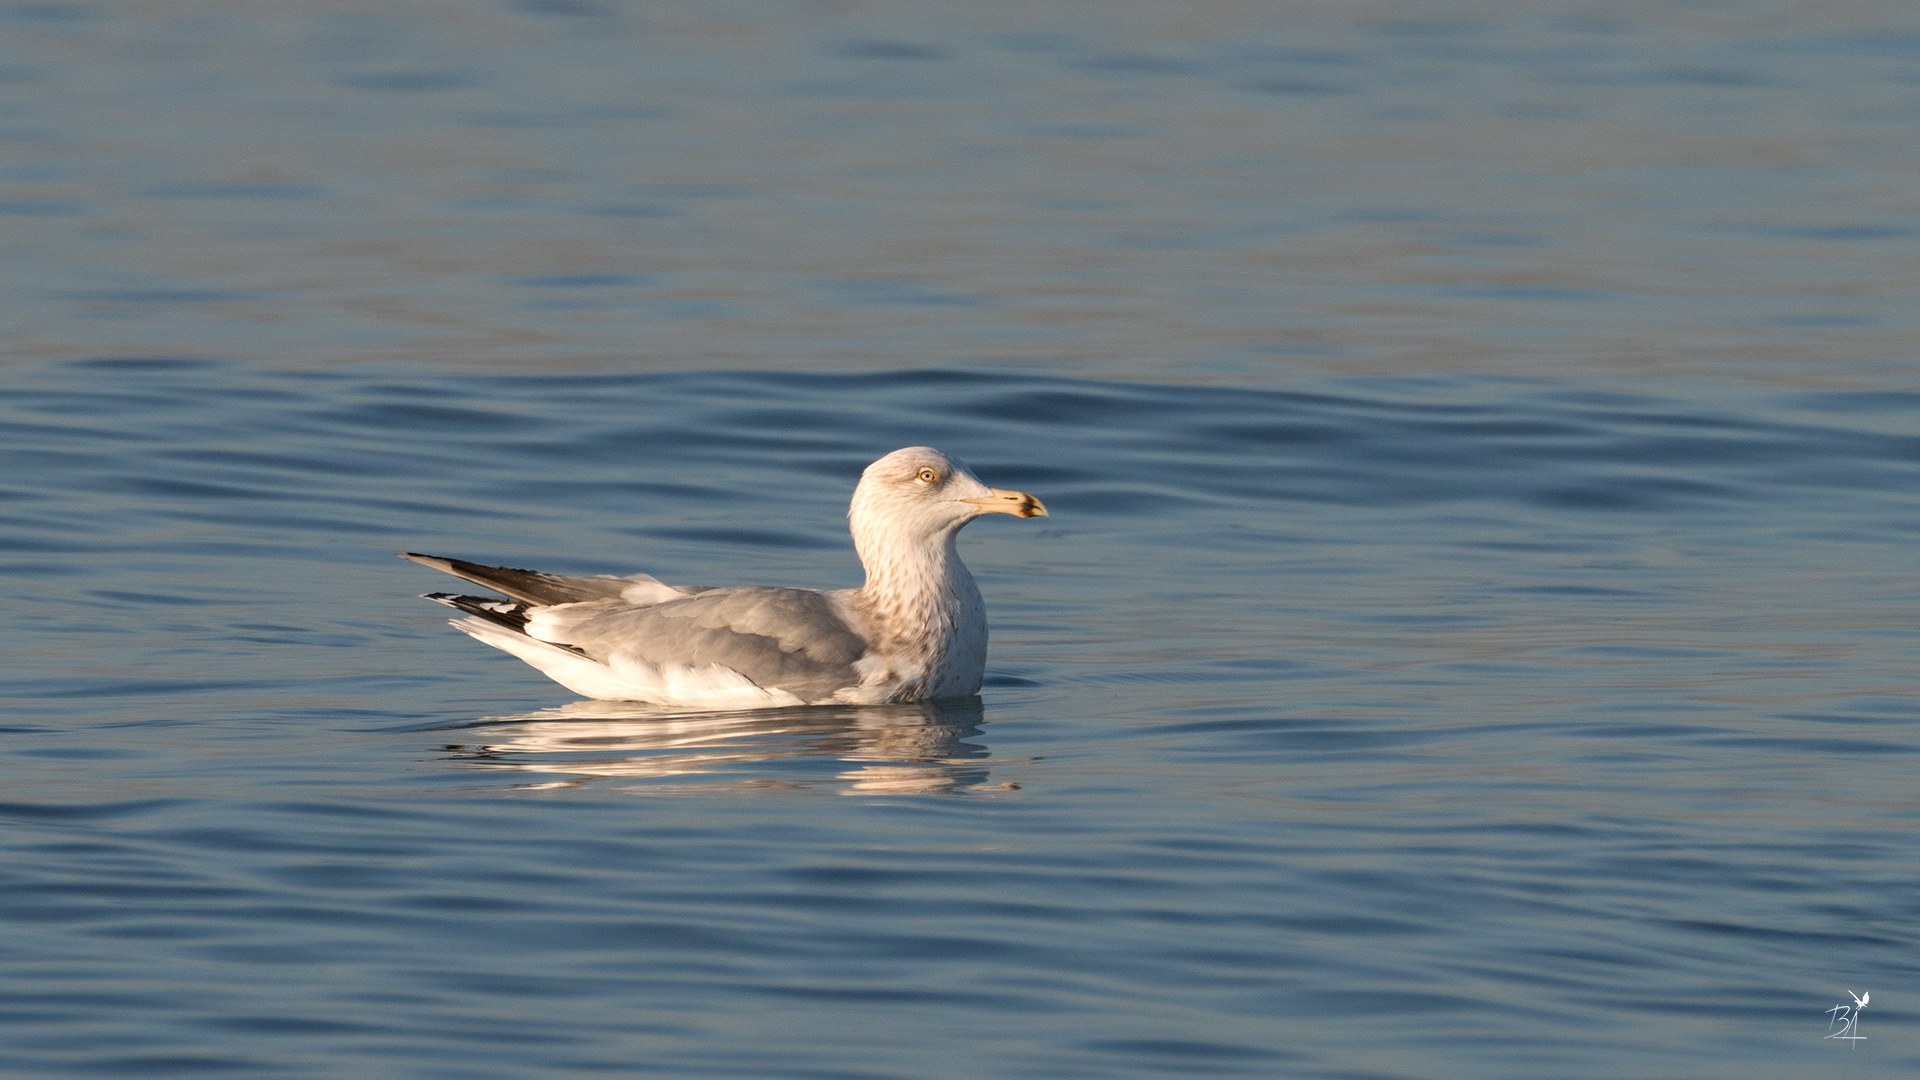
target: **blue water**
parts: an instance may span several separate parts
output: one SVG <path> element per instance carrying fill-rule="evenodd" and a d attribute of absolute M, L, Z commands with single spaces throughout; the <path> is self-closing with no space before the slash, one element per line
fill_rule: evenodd
<path fill-rule="evenodd" d="M 1914 533 L 1920 438 L 1899 429 L 1911 396 L 1789 393 L 1678 397 L 1482 377 L 1322 381 L 1280 392 L 952 372 L 471 376 L 420 371 L 268 372 L 224 364 L 114 360 L 15 369 L 5 411 L 10 596 L 6 816 L 10 1067 L 48 1075 L 1407 1076 L 1805 1075 L 1825 1052 L 1822 1012 L 1843 986 L 1875 992 L 1849 1075 L 1910 1070 L 1902 989 L 1913 977 Z M 841 508 L 861 465 L 881 451 L 923 440 L 968 457 L 984 478 L 1044 494 L 1054 517 L 979 521 L 963 537 L 993 614 L 994 651 L 982 700 L 935 706 L 667 716 L 572 698 L 519 663 L 456 634 L 415 594 L 442 583 L 388 552 L 419 548 L 568 571 L 653 571 L 668 580 L 848 585 L 858 580 Z"/>
<path fill-rule="evenodd" d="M 0 1071 L 9 1076 L 479 1080 L 603 1076 L 906 1080 L 1234 1077 L 1348 1080 L 1909 1077 L 1920 1067 L 1915 753 L 1920 751 L 1920 380 L 1915 377 L 1920 18 L 1905 5 L 1380 3 L 623 3 L 606 0 L 356 6 L 184 3 L 0 5 Z M 843 512 L 863 465 L 906 444 L 934 444 L 1047 503 L 1051 518 L 979 520 L 961 535 L 994 635 L 982 696 L 924 706 L 705 713 L 587 702 L 454 630 L 421 594 L 451 580 L 391 556 L 406 549 L 554 571 L 837 588 L 860 582 Z M 1823 1038 L 1849 992 L 1872 993 L 1854 1044 Z"/>
<path fill-rule="evenodd" d="M 1085 376 L 1261 381 L 1298 372 L 1392 374 L 1429 370 L 1846 383 L 1908 378 L 1920 309 L 1910 258 L 1920 227 L 1913 118 L 1920 110 L 1920 13 L 1901 0 L 1828 0 L 1815 10 L 1760 0 L 1593 6 L 1571 0 L 1287 1 L 871 0 L 851 5 L 771 0 L 551 0 L 362 6 L 306 0 L 115 5 L 54 0 L 0 6 L 0 356 L 211 355 L 286 366 L 403 361 L 507 370 L 830 369 L 1020 365 Z"/>

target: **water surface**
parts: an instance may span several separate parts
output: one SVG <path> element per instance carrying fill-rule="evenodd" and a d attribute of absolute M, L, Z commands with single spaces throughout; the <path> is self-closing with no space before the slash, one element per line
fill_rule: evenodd
<path fill-rule="evenodd" d="M 0 266 L 0 347 L 11 356 L 208 355 L 287 365 L 400 360 L 509 370 L 711 368 L 858 370 L 1012 364 L 1081 375 L 1226 380 L 1437 369 L 1567 377 L 1604 374 L 1863 387 L 1909 373 L 1920 304 L 1913 278 L 1920 16 L 1901 0 L 1836 0 L 1813 7 L 1744 0 L 1668 5 L 1499 0 L 1257 3 L 1059 2 L 553 2 L 357 5 L 338 1 L 70 3 L 0 6 L 0 212 L 11 250 Z"/>
<path fill-rule="evenodd" d="M 1905 1074 L 1912 945 L 1914 486 L 1920 442 L 1902 423 L 1911 398 L 1705 389 L 1693 397 L 1489 377 L 1324 381 L 1278 392 L 971 373 L 464 376 L 417 370 L 301 372 L 121 359 L 15 371 L 0 433 L 8 448 L 7 953 L 12 998 L 1 1055 L 21 1075 L 494 1076 L 621 1074 L 771 1076 L 1798 1076 L 1827 1067 L 1822 1014 L 1846 986 L 1875 993 L 1849 1075 Z M 913 441 L 948 447 L 991 481 L 1042 493 L 1054 517 L 978 521 L 962 537 L 994 621 L 988 686 L 977 703 L 696 715 L 587 703 L 454 631 L 416 594 L 442 582 L 388 553 L 421 549 L 564 571 L 653 572 L 670 581 L 855 584 L 842 507 L 865 461 Z"/>
<path fill-rule="evenodd" d="M 403 3 L 58 0 L 0 4 L 0 771 L 0 1071 L 19 1076 L 493 1079 L 612 1076 L 924 1080 L 1223 1077 L 1425 1080 L 1898 1077 L 1914 1075 L 1917 481 L 1914 276 L 1920 24 L 1910 3 L 1287 2 Z M 913 707 L 698 714 L 588 703 L 456 632 L 418 594 L 448 580 L 390 555 L 412 549 L 567 573 L 648 572 L 682 583 L 858 584 L 843 509 L 862 466 L 898 446 L 931 443 L 1048 502 L 1050 519 L 978 521 L 961 540 L 989 603 L 993 653 L 980 699 Z M 1849 991 L 1873 994 L 1854 1046 L 1822 1038 Z"/>

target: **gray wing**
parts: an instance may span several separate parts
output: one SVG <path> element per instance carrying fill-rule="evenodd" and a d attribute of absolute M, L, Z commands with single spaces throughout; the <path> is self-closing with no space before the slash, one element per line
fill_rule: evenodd
<path fill-rule="evenodd" d="M 742 674 L 762 687 L 783 689 L 811 701 L 861 681 L 853 665 L 868 650 L 868 643 L 844 621 L 826 593 L 792 588 L 743 587 L 712 589 L 686 598 L 643 606 L 622 605 L 565 627 L 565 642 L 604 662 L 616 656 L 657 664 L 697 667 L 718 664 Z"/>

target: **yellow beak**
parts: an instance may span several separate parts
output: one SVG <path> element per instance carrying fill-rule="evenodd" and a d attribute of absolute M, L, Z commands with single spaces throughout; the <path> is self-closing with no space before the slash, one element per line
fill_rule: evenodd
<path fill-rule="evenodd" d="M 1045 506 L 1037 497 L 1024 492 L 1001 489 L 989 489 L 990 495 L 979 498 L 960 500 L 980 507 L 986 513 L 1005 513 L 1024 518 L 1039 516 L 1049 516 Z"/>

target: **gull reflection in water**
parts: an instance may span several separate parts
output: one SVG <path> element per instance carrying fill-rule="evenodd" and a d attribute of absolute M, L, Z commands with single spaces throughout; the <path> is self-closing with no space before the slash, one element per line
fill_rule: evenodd
<path fill-rule="evenodd" d="M 896 706 L 831 706 L 697 713 L 637 703 L 586 701 L 520 715 L 488 718 L 466 728 L 478 741 L 444 747 L 452 759 L 480 768 L 541 774 L 552 779 L 513 785 L 532 790 L 571 787 L 598 781 L 635 781 L 620 786 L 646 794 L 711 794 L 724 789 L 830 789 L 849 795 L 951 795 L 985 790 L 989 779 L 987 747 L 964 740 L 981 734 L 982 704 L 975 699 Z"/>

